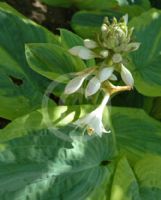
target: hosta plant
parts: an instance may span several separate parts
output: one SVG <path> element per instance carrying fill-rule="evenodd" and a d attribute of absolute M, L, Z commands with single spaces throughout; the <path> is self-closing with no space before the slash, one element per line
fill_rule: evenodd
<path fill-rule="evenodd" d="M 1 26 L 0 37 L 0 65 L 1 69 L 0 92 L 1 107 L 0 116 L 12 121 L 6 127 L 0 130 L 0 199 L 5 200 L 76 200 L 157 200 L 161 199 L 161 125 L 159 116 L 161 89 L 160 68 L 161 34 L 161 11 L 154 9 L 150 9 L 146 12 L 131 19 L 129 23 L 127 14 L 118 17 L 97 15 L 101 22 L 82 21 L 82 16 L 86 19 L 91 13 L 76 14 L 80 22 L 73 21 L 78 33 L 87 37 L 83 38 L 72 32 L 64 29 L 60 29 L 60 35 L 57 36 L 26 18 L 5 3 L 0 3 L 0 22 Z M 81 32 L 81 28 L 87 32 Z"/>

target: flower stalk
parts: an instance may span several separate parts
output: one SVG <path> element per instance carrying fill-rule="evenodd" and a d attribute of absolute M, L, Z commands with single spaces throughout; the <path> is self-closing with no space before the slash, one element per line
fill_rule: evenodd
<path fill-rule="evenodd" d="M 127 25 L 128 21 L 128 15 L 124 15 L 119 21 L 114 17 L 111 22 L 106 16 L 101 27 L 100 31 L 97 36 L 95 41 L 88 38 L 84 40 L 84 46 L 75 46 L 68 50 L 73 56 L 77 56 L 84 60 L 92 59 L 97 58 L 97 62 L 96 66 L 87 69 L 80 72 L 74 73 L 75 77 L 66 85 L 65 92 L 68 95 L 78 91 L 82 86 L 84 81 L 88 82 L 85 88 L 85 97 L 87 98 L 90 96 L 95 95 L 98 91 L 103 91 L 105 94 L 101 104 L 93 111 L 75 122 L 78 126 L 85 126 L 89 135 L 95 133 L 101 137 L 103 132 L 107 132 L 103 126 L 102 119 L 103 111 L 111 95 L 115 93 L 126 91 L 130 91 L 134 86 L 134 79 L 129 69 L 125 66 L 127 62 L 126 58 L 127 54 L 138 49 L 141 44 L 132 40 L 133 28 L 129 28 Z M 122 78 L 122 82 L 126 84 L 122 86 L 115 85 L 118 79 L 118 75 Z"/>

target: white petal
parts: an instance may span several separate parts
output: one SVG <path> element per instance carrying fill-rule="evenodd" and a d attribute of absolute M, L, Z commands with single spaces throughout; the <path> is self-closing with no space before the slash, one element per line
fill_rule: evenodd
<path fill-rule="evenodd" d="M 96 93 L 100 88 L 101 84 L 98 78 L 97 77 L 93 77 L 89 82 L 86 88 L 85 92 L 85 96 L 87 97 L 92 95 Z"/>
<path fill-rule="evenodd" d="M 118 63 L 122 61 L 122 57 L 121 54 L 117 53 L 118 54 L 114 54 L 112 58 L 112 59 L 114 63 Z"/>
<path fill-rule="evenodd" d="M 101 31 L 104 32 L 105 32 L 109 29 L 108 28 L 106 24 L 103 24 L 101 27 Z"/>
<path fill-rule="evenodd" d="M 95 132 L 98 136 L 102 137 L 103 132 L 104 133 L 106 133 L 109 132 L 105 129 L 103 124 L 102 121 L 101 121 L 99 125 L 96 127 L 95 128 Z"/>
<path fill-rule="evenodd" d="M 123 65 L 121 67 L 121 74 L 122 80 L 126 83 L 124 84 L 131 86 L 132 88 L 134 84 L 134 80 L 132 75 L 130 71 Z"/>
<path fill-rule="evenodd" d="M 135 51 L 140 47 L 140 43 L 136 42 L 132 42 L 134 43 L 130 43 L 127 45 L 125 50 L 128 51 Z"/>
<path fill-rule="evenodd" d="M 109 80 L 113 81 L 117 81 L 117 76 L 114 74 L 112 74 L 109 78 Z"/>
<path fill-rule="evenodd" d="M 112 74 L 114 70 L 114 68 L 112 67 L 107 67 L 102 69 L 101 69 L 98 76 L 100 81 L 101 82 L 102 82 L 108 79 Z"/>
<path fill-rule="evenodd" d="M 72 55 L 78 56 L 81 49 L 85 47 L 82 46 L 76 46 L 72 47 L 72 48 L 68 50 Z"/>
<path fill-rule="evenodd" d="M 95 58 L 97 56 L 93 53 L 95 52 L 93 52 L 87 48 L 83 46 L 74 46 L 76 47 L 72 47 L 72 48 L 68 50 L 72 55 L 77 56 L 78 56 L 82 59 L 88 60 L 89 59 Z"/>
<path fill-rule="evenodd" d="M 87 76 L 78 76 L 76 77 L 70 81 L 69 82 L 66 86 L 65 88 L 65 92 L 63 93 L 67 94 L 71 94 L 77 91 L 81 86 L 83 82 Z"/>
<path fill-rule="evenodd" d="M 95 53 L 85 47 L 84 47 L 80 49 L 78 56 L 82 59 L 86 60 L 91 59 L 96 57 L 96 55 L 94 54 Z"/>
<path fill-rule="evenodd" d="M 93 49 L 97 47 L 97 43 L 94 41 L 89 39 L 85 39 L 84 41 L 84 45 L 86 48 Z"/>
<path fill-rule="evenodd" d="M 123 17 L 125 23 L 128 24 L 128 14 L 125 14 Z"/>

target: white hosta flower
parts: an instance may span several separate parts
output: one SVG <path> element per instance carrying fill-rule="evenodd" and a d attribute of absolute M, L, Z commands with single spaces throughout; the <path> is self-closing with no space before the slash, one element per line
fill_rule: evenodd
<path fill-rule="evenodd" d="M 94 76 L 89 82 L 86 88 L 85 92 L 85 96 L 87 97 L 95 94 L 100 89 L 101 85 L 101 83 L 108 79 L 109 79 L 109 78 L 112 74 L 114 70 L 114 68 L 112 67 L 106 67 L 102 69 L 101 69 L 98 74 L 98 76 Z"/>
<path fill-rule="evenodd" d="M 80 88 L 84 81 L 87 77 L 89 74 L 85 74 L 85 75 L 78 76 L 71 80 L 69 82 L 66 86 L 65 88 L 65 92 L 63 93 L 67 94 L 71 94 L 75 92 Z"/>
<path fill-rule="evenodd" d="M 96 42 L 90 39 L 85 39 L 84 42 L 84 46 L 89 49 L 93 49 L 97 47 L 98 46 Z"/>
<path fill-rule="evenodd" d="M 130 71 L 122 64 L 121 67 L 121 77 L 123 81 L 124 81 L 126 85 L 133 87 L 134 83 L 134 80 L 132 75 Z"/>
<path fill-rule="evenodd" d="M 113 55 L 112 59 L 114 63 L 120 63 L 122 61 L 122 57 L 121 54 L 117 53 Z"/>
<path fill-rule="evenodd" d="M 68 50 L 72 55 L 80 57 L 82 59 L 86 60 L 91 59 L 96 57 L 95 53 L 87 48 L 83 46 L 76 46 L 72 47 L 72 48 Z"/>
<path fill-rule="evenodd" d="M 98 77 L 100 81 L 101 82 L 102 82 L 108 79 L 112 74 L 114 70 L 114 67 L 107 67 L 102 69 L 101 69 L 99 73 Z"/>
<path fill-rule="evenodd" d="M 108 132 L 104 127 L 103 123 L 102 122 L 102 118 L 104 109 L 109 99 L 110 95 L 106 95 L 103 100 L 100 106 L 98 107 L 93 111 L 85 116 L 77 120 L 74 124 L 79 126 L 80 127 L 86 127 L 87 129 L 88 134 L 90 135 L 94 133 L 101 137 L 103 133 L 107 133 Z"/>
<path fill-rule="evenodd" d="M 101 83 L 99 79 L 95 76 L 89 81 L 89 83 L 87 85 L 85 92 L 85 97 L 86 97 L 90 96 L 94 94 L 100 89 Z"/>

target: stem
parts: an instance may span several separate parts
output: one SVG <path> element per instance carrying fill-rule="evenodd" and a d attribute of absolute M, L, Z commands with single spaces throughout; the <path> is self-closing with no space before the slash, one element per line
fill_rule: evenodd
<path fill-rule="evenodd" d="M 106 105 L 110 97 L 110 95 L 108 94 L 106 94 L 103 99 L 101 103 L 101 106 L 104 110 L 104 108 Z"/>

